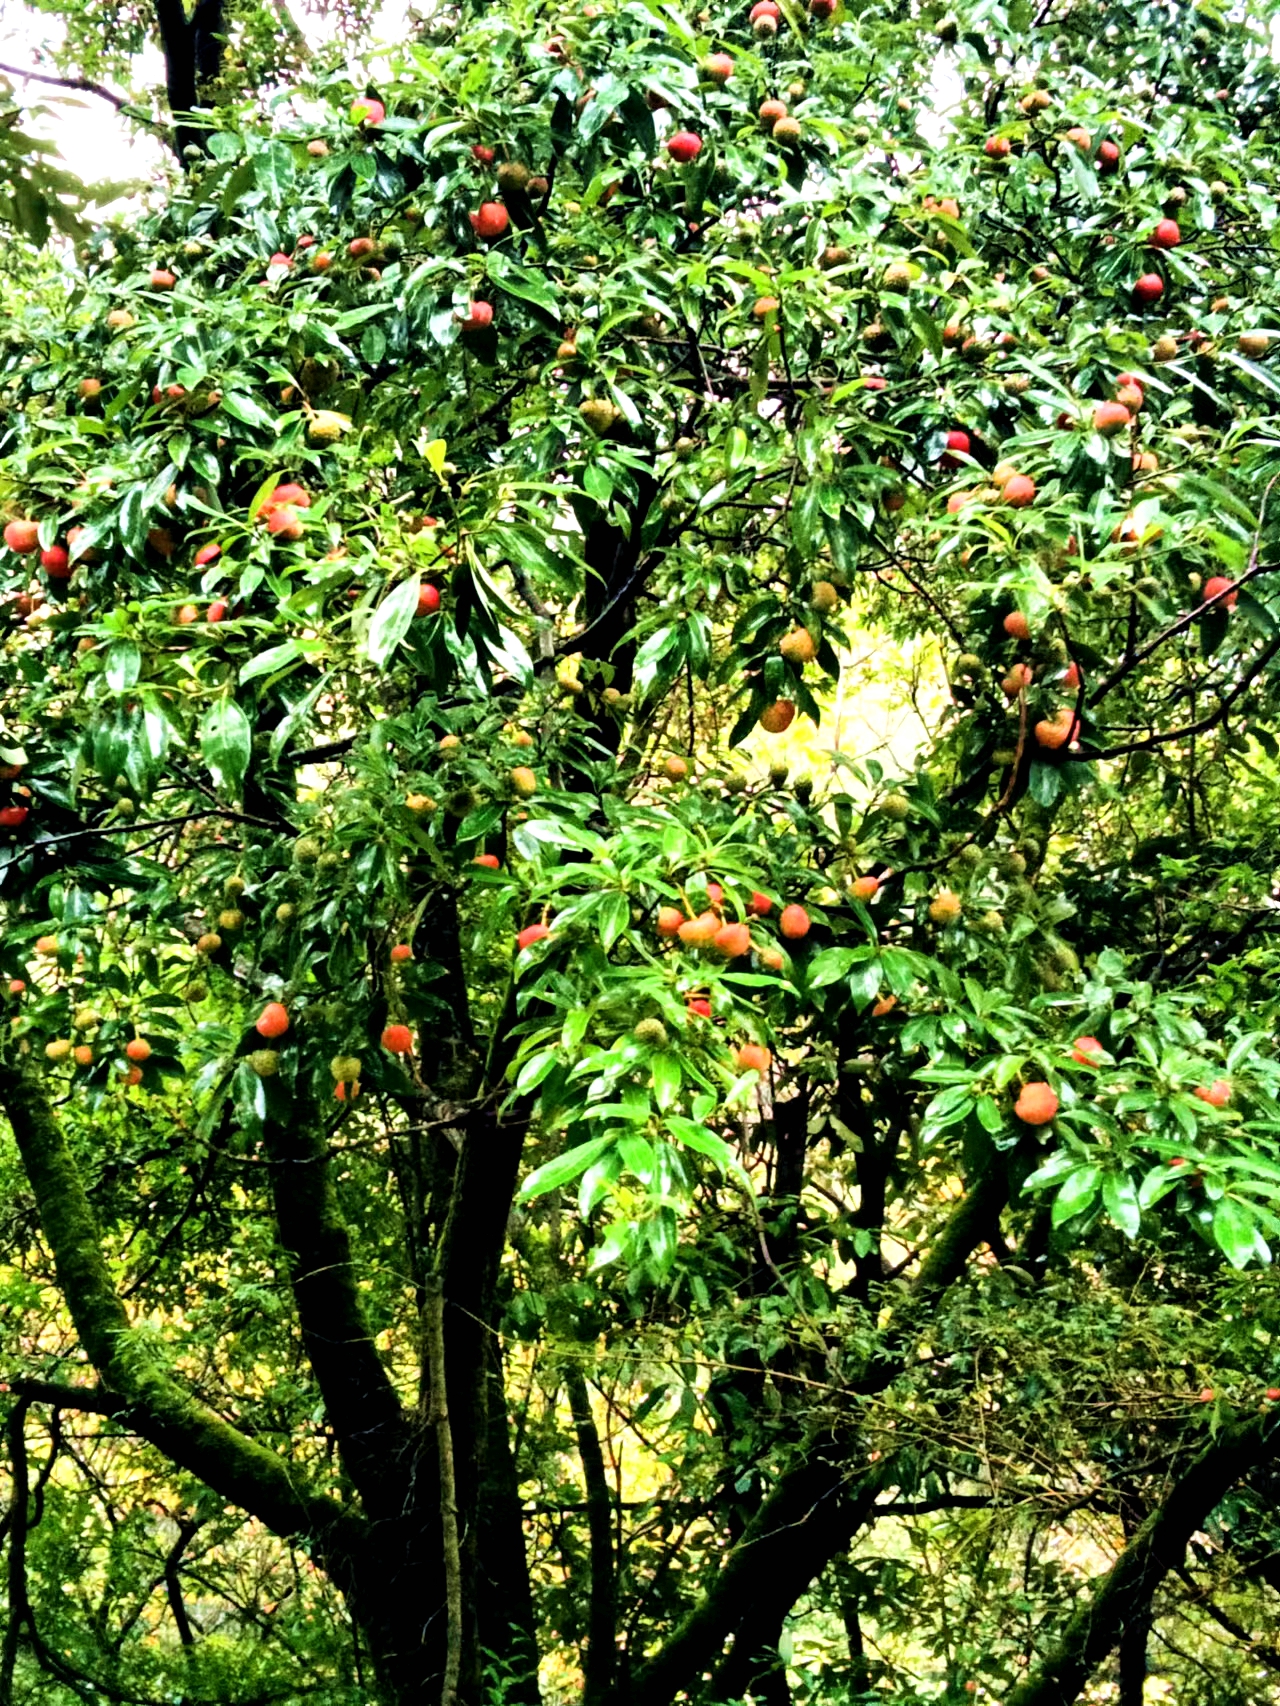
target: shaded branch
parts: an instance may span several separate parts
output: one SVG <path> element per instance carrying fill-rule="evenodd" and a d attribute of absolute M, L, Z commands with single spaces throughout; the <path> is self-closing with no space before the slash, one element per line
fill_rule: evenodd
<path fill-rule="evenodd" d="M 590 1603 L 583 1700 L 591 1706 L 606 1700 L 612 1686 L 615 1655 L 615 1597 L 611 1499 L 601 1444 L 591 1409 L 586 1382 L 580 1365 L 574 1361 L 566 1367 L 565 1380 L 585 1483 L 590 1549 Z"/>

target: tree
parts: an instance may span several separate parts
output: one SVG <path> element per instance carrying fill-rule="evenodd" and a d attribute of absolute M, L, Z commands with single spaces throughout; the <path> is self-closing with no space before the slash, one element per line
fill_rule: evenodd
<path fill-rule="evenodd" d="M 519 2 L 439 18 L 373 89 L 312 68 L 325 122 L 227 107 L 163 209 L 101 233 L 63 296 L 31 301 L 6 360 L 3 962 L 11 1018 L 0 1055 L 10 1191 L 8 1612 L 0 1696 L 225 1699 L 536 1700 L 539 1654 L 579 1664 L 589 1702 L 835 1698 L 1072 1700 L 1116 1650 L 1125 1706 L 1139 1699 L 1154 1639 L 1183 1679 L 1273 1662 L 1271 1588 L 1275 1291 L 1277 1064 L 1273 1043 L 1276 616 L 1271 570 L 1273 83 L 1263 17 L 1080 4 L 1063 15 L 829 16 L 766 3 L 755 17 L 589 6 L 555 32 Z M 917 667 L 922 744 L 906 774 L 852 751 L 799 775 L 853 634 L 879 634 Z M 839 1622 L 846 1654 L 796 1665 L 795 1631 Z M 1098 1570 L 1082 1584 L 1055 1546 L 1088 1535 Z M 232 1620 L 219 1645 L 188 1601 L 196 1587 Z M 69 1556 L 100 1586 L 95 1604 L 62 1596 Z M 932 117 L 945 75 L 963 90 L 945 124 Z"/>

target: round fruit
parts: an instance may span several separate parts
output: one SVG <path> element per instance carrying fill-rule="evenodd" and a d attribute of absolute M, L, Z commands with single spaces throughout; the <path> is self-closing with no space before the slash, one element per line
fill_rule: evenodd
<path fill-rule="evenodd" d="M 778 926 L 780 934 L 787 940 L 801 940 L 807 935 L 811 927 L 811 921 L 805 909 L 798 904 L 793 903 L 783 908 L 779 916 Z"/>
<path fill-rule="evenodd" d="M 692 1017 L 711 1018 L 711 1002 L 705 997 L 691 996 L 687 998 L 686 1007 L 688 1014 Z"/>
<path fill-rule="evenodd" d="M 1021 611 L 1015 611 L 1006 615 L 1003 619 L 1002 625 L 1005 633 L 1010 637 L 1020 641 L 1029 641 L 1031 637 L 1030 627 L 1026 617 Z"/>
<path fill-rule="evenodd" d="M 1152 246 L 1167 250 L 1178 246 L 1181 241 L 1181 231 L 1175 220 L 1166 218 L 1159 221 L 1153 229 L 1149 241 Z"/>
<path fill-rule="evenodd" d="M 260 1078 L 274 1077 L 278 1072 L 280 1057 L 277 1051 L 262 1049 L 253 1051 L 247 1057 L 248 1063 L 253 1072 Z"/>
<path fill-rule="evenodd" d="M 72 1051 L 72 1056 L 76 1064 L 82 1067 L 86 1067 L 92 1064 L 94 1056 L 92 1047 L 86 1044 L 82 1044 L 75 1047 Z"/>
<path fill-rule="evenodd" d="M 782 733 L 789 728 L 794 719 L 796 708 L 793 702 L 783 699 L 779 699 L 765 709 L 760 716 L 759 725 L 766 732 L 772 734 Z"/>
<path fill-rule="evenodd" d="M 878 892 L 881 886 L 881 880 L 873 875 L 864 875 L 855 879 L 851 886 L 851 892 L 855 899 L 865 902 L 871 900 Z"/>
<path fill-rule="evenodd" d="M 166 269 L 154 269 L 150 276 L 150 284 L 153 289 L 166 291 L 171 290 L 176 286 L 177 279 L 174 274 Z"/>
<path fill-rule="evenodd" d="M 466 317 L 456 316 L 461 332 L 465 334 L 477 332 L 491 325 L 494 312 L 493 305 L 489 302 L 472 300 L 469 304 L 469 311 Z"/>
<path fill-rule="evenodd" d="M 1092 421 L 1093 429 L 1105 437 L 1111 437 L 1126 430 L 1132 421 L 1129 410 L 1123 403 L 1117 401 L 1099 403 L 1093 411 Z"/>
<path fill-rule="evenodd" d="M 701 63 L 700 70 L 705 78 L 722 86 L 732 77 L 734 69 L 734 60 L 727 53 L 713 53 L 705 57 Z"/>
<path fill-rule="evenodd" d="M 149 1042 L 144 1038 L 134 1037 L 126 1045 L 124 1051 L 128 1059 L 136 1064 L 140 1064 L 146 1061 L 152 1054 L 152 1048 Z"/>
<path fill-rule="evenodd" d="M 517 935 L 517 944 L 518 950 L 523 951 L 537 942 L 551 936 L 550 927 L 543 923 L 535 923 L 528 926 Z"/>
<path fill-rule="evenodd" d="M 649 1017 L 637 1022 L 632 1033 L 636 1041 L 650 1047 L 661 1048 L 666 1047 L 669 1039 L 665 1026 L 657 1018 Z"/>
<path fill-rule="evenodd" d="M 953 890 L 945 889 L 937 894 L 931 902 L 928 909 L 930 918 L 935 924 L 946 927 L 956 922 L 962 914 L 963 906 L 960 898 Z"/>
<path fill-rule="evenodd" d="M 39 525 L 33 520 L 13 520 L 5 526 L 3 534 L 5 545 L 11 550 L 20 554 L 30 554 L 39 548 Z"/>
<path fill-rule="evenodd" d="M 1134 299 L 1141 306 L 1147 306 L 1155 302 L 1162 296 L 1164 289 L 1163 281 L 1157 273 L 1147 273 L 1140 276 L 1135 282 L 1133 288 Z"/>
<path fill-rule="evenodd" d="M 419 590 L 416 608 L 416 615 L 421 616 L 433 614 L 439 610 L 441 601 L 440 591 L 435 586 L 428 584 L 423 584 Z"/>
<path fill-rule="evenodd" d="M 412 1052 L 413 1038 L 410 1028 L 405 1024 L 392 1023 L 384 1029 L 381 1039 L 382 1045 L 388 1052 L 395 1054 L 408 1054 Z"/>
<path fill-rule="evenodd" d="M 376 127 L 382 124 L 385 118 L 385 108 L 382 102 L 371 97 L 358 97 L 352 104 L 350 112 L 353 121 L 366 127 Z"/>
<path fill-rule="evenodd" d="M 767 916 L 771 913 L 773 905 L 773 899 L 759 891 L 753 891 L 748 903 L 748 909 L 754 916 L 761 917 Z"/>
<path fill-rule="evenodd" d="M 607 434 L 618 420 L 620 412 L 614 404 L 606 399 L 588 398 L 579 405 L 579 413 L 584 422 L 592 431 L 601 436 Z"/>
<path fill-rule="evenodd" d="M 762 1074 L 768 1071 L 772 1062 L 771 1051 L 762 1045 L 751 1043 L 738 1046 L 734 1056 L 735 1063 L 741 1071 L 755 1071 Z"/>
<path fill-rule="evenodd" d="M 290 1022 L 286 1008 L 279 1002 L 269 1002 L 255 1023 L 255 1030 L 265 1038 L 272 1039 L 278 1038 L 288 1031 Z"/>
<path fill-rule="evenodd" d="M 838 590 L 830 581 L 820 580 L 813 583 L 810 592 L 810 607 L 820 614 L 830 614 L 838 608 L 840 602 Z"/>
<path fill-rule="evenodd" d="M 668 937 L 673 937 L 677 936 L 684 921 L 683 915 L 678 908 L 671 906 L 663 906 L 658 909 L 656 921 L 656 927 L 659 934 Z"/>
<path fill-rule="evenodd" d="M 986 139 L 983 146 L 985 155 L 994 160 L 1003 160 L 1011 154 L 1011 142 L 1007 137 L 999 136 L 991 136 Z"/>
<path fill-rule="evenodd" d="M 907 797 L 900 793 L 894 792 L 889 794 L 881 801 L 879 809 L 883 815 L 893 821 L 901 822 L 907 818 L 911 809 L 910 802 Z"/>
<path fill-rule="evenodd" d="M 1001 500 L 1012 507 L 1026 507 L 1034 501 L 1036 494 L 1036 485 L 1031 477 L 1015 473 L 1005 484 L 1001 493 Z"/>
<path fill-rule="evenodd" d="M 481 239 L 491 241 L 499 238 L 507 231 L 509 224 L 509 215 L 504 205 L 498 202 L 484 202 L 477 212 L 471 216 L 474 230 Z"/>
<path fill-rule="evenodd" d="M 1267 333 L 1256 331 L 1247 331 L 1240 334 L 1237 339 L 1237 346 L 1241 353 L 1253 359 L 1261 359 L 1268 351 L 1270 340 Z"/>
<path fill-rule="evenodd" d="M 1227 1105 L 1231 1099 L 1232 1089 L 1230 1081 L 1220 1078 L 1214 1080 L 1210 1085 L 1197 1087 L 1194 1092 L 1195 1096 L 1214 1108 L 1221 1108 Z"/>
<path fill-rule="evenodd" d="M 1060 707 L 1051 718 L 1039 721 L 1034 726 L 1034 738 L 1040 747 L 1050 750 L 1057 750 L 1069 743 L 1078 728 L 1074 709 L 1070 707 Z"/>
<path fill-rule="evenodd" d="M 1106 139 L 1099 144 L 1097 159 L 1099 167 L 1102 171 L 1107 172 L 1114 170 L 1120 161 L 1120 146 L 1112 140 Z"/>
<path fill-rule="evenodd" d="M 215 932 L 206 932 L 199 937 L 196 944 L 197 951 L 203 954 L 214 954 L 222 947 L 222 937 Z"/>
<path fill-rule="evenodd" d="M 58 938 L 54 935 L 42 935 L 35 941 L 35 952 L 39 955 L 47 957 L 56 956 L 59 950 Z"/>
<path fill-rule="evenodd" d="M 400 943 L 393 946 L 390 951 L 390 960 L 394 963 L 403 963 L 413 959 L 413 951 L 411 945 L 406 943 Z"/>
<path fill-rule="evenodd" d="M 484 853 L 475 857 L 472 863 L 483 868 L 494 870 L 500 869 L 500 861 L 497 855 L 490 853 Z"/>
<path fill-rule="evenodd" d="M 1049 1084 L 1042 1081 L 1031 1081 L 1022 1086 L 1014 1107 L 1014 1114 L 1026 1124 L 1038 1126 L 1047 1124 L 1052 1121 L 1058 1111 L 1059 1103 L 1058 1097 Z"/>
<path fill-rule="evenodd" d="M 29 814 L 29 808 L 24 806 L 7 806 L 0 809 L 0 828 L 7 829 L 16 829 L 21 827 L 25 822 Z"/>
<path fill-rule="evenodd" d="M 243 912 L 235 908 L 228 908 L 218 913 L 217 922 L 220 929 L 229 933 L 235 933 L 243 927 L 245 921 Z"/>
<path fill-rule="evenodd" d="M 771 315 L 776 314 L 780 306 L 779 298 L 771 296 L 763 296 L 755 300 L 751 310 L 753 317 L 764 321 Z"/>
<path fill-rule="evenodd" d="M 797 627 L 785 635 L 779 643 L 779 653 L 787 662 L 802 666 L 812 661 L 815 655 L 813 639 L 806 628 Z"/>
<path fill-rule="evenodd" d="M 359 1078 L 363 1066 L 358 1056 L 335 1055 L 330 1062 L 330 1071 L 336 1082 L 352 1082 Z"/>
<path fill-rule="evenodd" d="M 510 770 L 509 778 L 513 792 L 520 798 L 525 799 L 532 797 L 537 791 L 538 784 L 535 772 L 527 766 L 518 766 Z"/>
<path fill-rule="evenodd" d="M 758 110 L 758 117 L 765 128 L 771 130 L 773 125 L 781 119 L 787 117 L 787 107 L 781 100 L 771 99 L 763 102 Z"/>
<path fill-rule="evenodd" d="M 1078 1064 L 1092 1066 L 1100 1064 L 1099 1057 L 1105 1052 L 1098 1038 L 1091 1036 L 1084 1036 L 1075 1039 L 1072 1046 L 1071 1059 Z"/>
<path fill-rule="evenodd" d="M 688 163 L 693 161 L 701 151 L 703 145 L 700 137 L 694 133 L 686 131 L 677 131 L 669 138 L 666 144 L 669 155 L 679 163 Z"/>
<path fill-rule="evenodd" d="M 772 138 L 780 143 L 785 144 L 793 143 L 799 140 L 802 133 L 801 125 L 797 119 L 789 115 L 776 121 L 771 132 Z"/>
<path fill-rule="evenodd" d="M 750 939 L 748 926 L 744 923 L 729 923 L 720 927 L 712 940 L 712 946 L 727 958 L 735 958 L 744 955 L 750 951 Z"/>
<path fill-rule="evenodd" d="M 708 910 L 693 918 L 681 921 L 676 934 L 684 945 L 694 947 L 705 946 L 713 941 L 721 926 L 719 916 L 713 911 Z"/>
<path fill-rule="evenodd" d="M 664 761 L 663 768 L 664 775 L 670 780 L 679 782 L 687 779 L 689 772 L 688 762 L 684 758 L 677 756 L 670 756 Z"/>
<path fill-rule="evenodd" d="M 1216 607 L 1229 612 L 1235 609 L 1238 599 L 1238 592 L 1234 590 L 1235 583 L 1225 576 L 1212 576 L 1206 580 L 1202 589 L 1204 601 L 1217 600 Z"/>

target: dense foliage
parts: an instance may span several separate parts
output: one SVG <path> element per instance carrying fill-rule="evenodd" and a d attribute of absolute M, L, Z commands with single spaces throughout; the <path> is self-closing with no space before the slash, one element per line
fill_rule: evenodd
<path fill-rule="evenodd" d="M 591 5 L 553 17 L 509 1 L 435 16 L 387 59 L 377 83 L 272 51 L 219 67 L 164 206 L 96 230 L 69 277 L 29 290 L 3 354 L 0 753 L 2 1324 L 9 1481 L 0 1702 L 134 1701 L 589 1701 L 1072 1701 L 1113 1676 L 1124 1706 L 1159 1672 L 1180 1702 L 1267 1699 L 1279 1661 L 1272 1400 L 1280 1397 L 1273 1245 L 1280 1226 L 1280 1065 L 1273 1042 L 1280 606 L 1275 589 L 1277 163 L 1269 16 L 1174 5 L 925 9 Z M 910 682 L 914 750 L 836 750 L 826 732 L 876 649 Z"/>

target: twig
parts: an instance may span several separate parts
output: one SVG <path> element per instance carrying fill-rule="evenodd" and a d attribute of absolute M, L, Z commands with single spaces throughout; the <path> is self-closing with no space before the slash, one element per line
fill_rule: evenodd
<path fill-rule="evenodd" d="M 26 80 L 93 94 L 108 101 L 120 112 L 128 108 L 131 114 L 141 116 L 138 109 L 129 101 L 103 86 L 85 78 L 66 78 L 0 63 L 0 72 Z M 154 127 L 157 121 L 143 120 Z"/>

